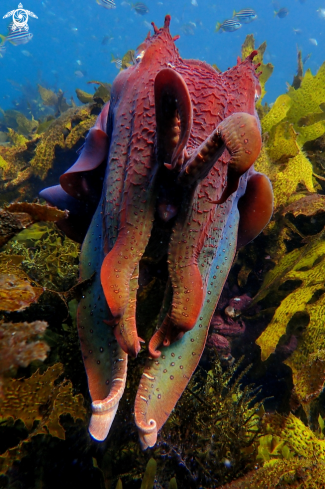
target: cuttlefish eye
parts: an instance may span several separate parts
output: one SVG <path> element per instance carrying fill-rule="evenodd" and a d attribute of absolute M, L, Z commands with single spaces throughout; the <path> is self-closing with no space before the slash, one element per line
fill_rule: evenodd
<path fill-rule="evenodd" d="M 260 85 L 257 85 L 255 89 L 255 101 L 256 103 L 259 98 L 260 98 L 261 94 L 261 89 Z"/>
<path fill-rule="evenodd" d="M 136 49 L 135 53 L 134 58 L 135 56 L 135 62 L 138 63 L 141 61 L 145 53 L 146 49 L 145 44 L 143 43 Z"/>

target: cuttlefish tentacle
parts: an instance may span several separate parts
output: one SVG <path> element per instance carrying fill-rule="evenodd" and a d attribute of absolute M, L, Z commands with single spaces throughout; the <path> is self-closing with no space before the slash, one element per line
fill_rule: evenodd
<path fill-rule="evenodd" d="M 121 348 L 115 338 L 112 329 L 105 324 L 105 320 L 109 317 L 109 312 L 102 289 L 99 276 L 97 272 L 103 259 L 102 248 L 102 224 L 101 205 L 99 205 L 83 244 L 80 257 L 80 276 L 81 280 L 89 279 L 94 273 L 93 281 L 84 294 L 78 306 L 78 330 L 83 358 L 88 379 L 88 384 L 92 402 L 93 413 L 89 429 L 92 436 L 97 440 L 104 440 L 108 433 L 118 407 L 119 401 L 124 391 L 126 378 L 127 364 L 127 355 Z"/>
<path fill-rule="evenodd" d="M 259 126 L 256 117 L 248 113 L 240 112 L 231 115 L 221 122 L 209 137 L 197 149 L 183 167 L 178 178 L 180 183 L 190 186 L 205 178 L 225 149 L 229 151 L 231 158 L 228 164 L 228 180 L 227 187 L 220 200 L 223 202 L 228 198 L 230 194 L 237 190 L 239 177 L 254 163 L 260 152 L 262 141 Z"/>
<path fill-rule="evenodd" d="M 182 76 L 170 68 L 166 68 L 161 70 L 156 76 L 154 85 L 155 99 L 155 107 L 157 127 L 156 131 L 157 135 L 157 146 L 158 160 L 162 159 L 167 168 L 173 169 L 182 165 L 184 158 L 184 151 L 191 131 L 193 118 L 192 112 L 192 106 L 188 89 Z"/>
<path fill-rule="evenodd" d="M 239 214 L 235 204 L 237 197 L 233 196 L 225 205 L 225 217 L 224 234 L 214 250 L 212 267 L 205 267 L 202 276 L 203 282 L 208 285 L 208 293 L 204 300 L 202 311 L 192 330 L 183 335 L 182 338 L 166 347 L 161 347 L 161 357 L 148 360 L 141 379 L 135 401 L 135 422 L 138 427 L 140 442 L 143 449 L 153 446 L 156 441 L 155 435 L 165 422 L 183 392 L 199 362 L 205 343 L 210 321 L 228 273 L 227 261 L 225 267 L 226 273 L 221 273 L 222 269 L 220 255 L 221 254 L 230 261 L 234 259 Z M 216 219 L 220 216 L 216 207 L 215 211 Z M 198 260 L 203 263 L 204 259 L 201 255 Z M 226 250 L 224 254 L 222 250 Z"/>

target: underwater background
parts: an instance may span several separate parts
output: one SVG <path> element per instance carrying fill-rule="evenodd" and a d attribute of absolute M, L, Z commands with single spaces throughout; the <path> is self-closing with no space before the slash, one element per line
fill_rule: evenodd
<path fill-rule="evenodd" d="M 172 17 L 171 34 L 181 36 L 177 43 L 181 57 L 203 60 L 211 64 L 215 63 L 223 71 L 234 64 L 246 35 L 252 32 L 258 45 L 265 41 L 268 45 L 264 60 L 275 65 L 272 81 L 269 85 L 266 101 L 271 102 L 286 89 L 286 82 L 290 83 L 295 73 L 297 47 L 302 50 L 303 59 L 310 54 L 305 66 L 316 72 L 323 61 L 322 56 L 325 46 L 324 17 L 319 10 L 325 7 L 324 2 L 315 0 L 288 0 L 282 4 L 270 1 L 262 2 L 255 0 L 246 3 L 240 0 L 228 2 L 198 1 L 147 1 L 148 12 L 141 16 L 131 6 L 131 2 L 116 0 L 116 9 L 105 9 L 94 0 L 48 1 L 30 0 L 26 7 L 37 15 L 38 19 L 30 18 L 29 25 L 33 38 L 26 44 L 18 46 L 9 45 L 5 54 L 0 60 L 1 65 L 0 92 L 0 106 L 5 109 L 21 96 L 21 91 L 31 90 L 38 83 L 53 89 L 62 88 L 67 99 L 74 94 L 75 88 L 86 89 L 88 80 L 112 82 L 118 71 L 111 61 L 111 54 L 120 59 L 129 49 L 135 49 L 143 40 L 151 28 L 150 24 L 153 20 L 157 26 L 168 12 Z M 232 17 L 234 12 L 245 8 L 255 9 L 257 19 L 233 32 L 215 33 L 216 24 Z M 5 36 L 10 19 L 1 19 L 5 14 L 18 6 L 12 0 L 1 0 L 0 33 Z M 273 14 L 281 8 L 288 8 L 288 13 L 283 19 Z"/>
<path fill-rule="evenodd" d="M 18 2 L 0 0 L 0 216 L 0 488 L 90 487 L 107 489 L 160 488 L 325 488 L 325 230 L 325 2 L 311 0 L 210 2 L 201 0 L 128 2 L 116 0 L 114 9 L 91 0 L 24 0 L 23 6 L 39 18 L 28 17 L 30 39 L 9 41 L 11 17 L 3 19 L 4 14 L 18 8 Z M 76 327 L 77 305 L 89 283 L 78 281 L 80 247 L 53 224 L 65 218 L 65 212 L 48 207 L 38 197 L 39 190 L 58 183 L 59 176 L 74 163 L 87 134 L 110 95 L 111 85 L 116 75 L 133 64 L 136 50 L 151 29 L 152 20 L 160 28 L 166 14 L 171 14 L 171 35 L 181 37 L 175 42 L 182 58 L 203 60 L 224 72 L 257 48 L 256 62 L 261 62 L 262 97 L 255 103 L 262 127 L 263 148 L 254 168 L 270 177 L 274 194 L 274 213 L 268 226 L 255 240 L 238 251 L 215 312 L 200 366 L 158 437 L 157 446 L 142 452 L 133 420 L 134 397 L 147 355 L 142 351 L 136 361 L 131 359 L 126 389 L 108 439 L 100 444 L 89 437 L 88 428 L 91 406 Z M 153 332 L 166 277 L 153 278 L 149 275 L 137 298 L 140 318 Z M 256 15 L 229 33 L 221 24 L 243 9 L 252 9 Z M 145 255 L 143 267 L 151 261 Z"/>

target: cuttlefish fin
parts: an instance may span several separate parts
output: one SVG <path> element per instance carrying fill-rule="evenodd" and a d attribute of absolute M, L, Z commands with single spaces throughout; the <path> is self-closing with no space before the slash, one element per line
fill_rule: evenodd
<path fill-rule="evenodd" d="M 69 210 L 69 217 L 56 222 L 57 226 L 70 238 L 80 243 L 82 243 L 101 196 L 103 177 L 105 171 L 109 142 L 109 137 L 106 132 L 106 126 L 109 107 L 109 103 L 107 103 L 98 117 L 94 126 L 89 132 L 76 163 L 65 173 L 61 176 L 60 180 L 61 184 L 43 189 L 39 195 L 52 205 L 57 207 L 62 210 Z"/>
<path fill-rule="evenodd" d="M 57 221 L 56 222 L 57 227 L 67 235 L 71 239 L 79 243 L 83 242 L 93 216 L 95 209 L 90 205 L 83 201 L 78 200 L 72 197 L 65 192 L 59 184 L 42 190 L 39 194 L 40 197 L 45 199 L 49 204 L 63 210 L 69 211 L 66 217 Z"/>
<path fill-rule="evenodd" d="M 78 307 L 77 320 L 79 337 L 83 359 L 87 375 L 90 394 L 92 401 L 92 415 L 89 430 L 93 438 L 100 441 L 105 439 L 109 431 L 125 387 L 127 368 L 127 356 L 118 343 L 114 336 L 113 329 L 103 321 L 111 318 L 101 286 L 99 271 L 103 257 L 102 248 L 102 223 L 101 206 L 99 205 L 83 244 L 80 257 L 80 280 L 85 280 L 94 274 L 94 278 L 90 286 L 86 289 Z"/>
<path fill-rule="evenodd" d="M 174 70 L 170 68 L 164 68 L 157 75 L 154 83 L 155 105 L 157 128 L 157 145 L 158 161 L 165 163 L 166 168 L 173 169 L 181 166 L 184 159 L 184 151 L 191 131 L 193 118 L 192 111 L 192 106 L 188 89 L 183 77 Z"/>
<path fill-rule="evenodd" d="M 220 199 L 213 203 L 222 204 L 226 201 L 228 197 L 238 189 L 239 179 L 254 163 L 258 157 L 262 146 L 261 134 L 258 120 L 255 116 L 244 112 L 233 113 L 218 125 L 217 129 L 231 157 L 228 163 L 227 182 L 226 187 L 223 192 Z"/>
<path fill-rule="evenodd" d="M 101 194 L 102 184 L 104 172 L 100 172 L 100 168 L 101 164 L 106 162 L 109 147 L 110 137 L 107 133 L 107 122 L 109 107 L 109 101 L 103 108 L 97 119 L 95 124 L 89 131 L 78 159 L 75 164 L 60 177 L 60 185 L 68 194 L 77 199 L 98 202 Z"/>
<path fill-rule="evenodd" d="M 245 245 L 254 239 L 262 231 L 269 221 L 273 212 L 273 194 L 271 182 L 266 176 L 251 169 L 250 174 L 248 178 L 246 192 L 240 199 L 238 203 L 238 207 L 240 215 L 237 244 L 237 249 Z"/>

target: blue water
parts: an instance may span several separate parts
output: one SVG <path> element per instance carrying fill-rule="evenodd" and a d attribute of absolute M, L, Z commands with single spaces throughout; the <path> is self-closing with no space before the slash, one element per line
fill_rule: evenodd
<path fill-rule="evenodd" d="M 276 3 L 266 0 L 234 0 L 225 2 L 206 0 L 197 0 L 198 6 L 193 6 L 190 0 L 145 0 L 150 12 L 142 17 L 124 1 L 116 0 L 117 9 L 108 10 L 98 5 L 95 0 L 22 0 L 23 7 L 35 13 L 39 19 L 30 18 L 28 24 L 34 38 L 25 45 L 15 46 L 8 43 L 7 51 L 0 60 L 0 109 L 13 108 L 24 92 L 24 97 L 34 97 L 37 83 L 52 89 L 63 89 L 68 100 L 75 92 L 78 87 L 92 93 L 94 88 L 86 82 L 90 80 L 112 82 L 118 71 L 111 59 L 111 55 L 122 57 L 127 50 L 136 48 L 147 35 L 150 21 L 154 21 L 159 28 L 163 25 L 164 17 L 168 12 L 172 16 L 171 35 L 181 34 L 177 46 L 182 57 L 198 59 L 217 64 L 222 71 L 236 63 L 236 59 L 247 34 L 253 33 L 257 46 L 264 41 L 268 42 L 265 61 L 274 64 L 274 73 L 266 85 L 267 93 L 265 100 L 270 103 L 287 89 L 286 82 L 291 83 L 297 67 L 297 46 L 301 49 L 304 57 L 311 52 L 311 56 L 304 66 L 316 73 L 325 58 L 325 20 L 319 17 L 317 9 L 325 7 L 325 0 L 307 0 L 303 3 L 297 0 L 284 0 Z M 219 34 L 215 32 L 216 23 L 232 17 L 232 11 L 252 7 L 258 15 L 258 19 L 235 32 Z M 11 19 L 2 19 L 3 15 L 18 7 L 19 0 L 0 0 L 0 34 L 7 35 L 7 25 Z M 274 17 L 275 7 L 286 7 L 290 13 L 284 18 Z M 184 34 L 182 27 L 190 22 L 195 24 L 193 36 Z M 317 39 L 318 46 L 314 45 L 309 39 Z M 300 29 L 300 33 L 296 34 L 293 29 Z"/>

